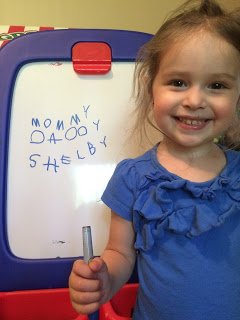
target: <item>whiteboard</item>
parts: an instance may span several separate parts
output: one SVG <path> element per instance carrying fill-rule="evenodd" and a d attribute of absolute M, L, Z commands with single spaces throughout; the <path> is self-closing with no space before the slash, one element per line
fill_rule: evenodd
<path fill-rule="evenodd" d="M 100 255 L 107 241 L 110 215 L 109 209 L 99 200 L 117 163 L 122 159 L 136 153 L 132 144 L 128 144 L 129 128 L 133 119 L 131 113 L 133 109 L 130 100 L 134 62 L 112 62 L 112 71 L 105 75 L 87 76 L 80 76 L 73 71 L 72 62 L 58 62 L 46 61 L 29 63 L 21 67 L 17 75 L 13 93 L 10 128 L 8 160 L 7 195 L 7 232 L 10 249 L 15 256 L 26 259 L 61 258 L 82 256 L 82 226 L 91 224 L 93 240 L 94 254 Z"/>

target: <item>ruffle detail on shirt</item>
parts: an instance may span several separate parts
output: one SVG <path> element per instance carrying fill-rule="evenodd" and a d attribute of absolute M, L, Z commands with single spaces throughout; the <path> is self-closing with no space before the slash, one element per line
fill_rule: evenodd
<path fill-rule="evenodd" d="M 140 191 L 137 196 L 133 209 L 133 222 L 136 233 L 135 249 L 146 251 L 151 249 L 157 241 L 161 240 L 167 232 L 185 236 L 190 238 L 195 237 L 214 228 L 218 227 L 224 223 L 227 217 L 240 210 L 240 178 L 236 179 L 232 178 L 230 179 L 221 175 L 211 183 L 207 184 L 201 184 L 193 183 L 183 179 L 169 176 L 162 173 L 156 170 L 140 181 Z"/>

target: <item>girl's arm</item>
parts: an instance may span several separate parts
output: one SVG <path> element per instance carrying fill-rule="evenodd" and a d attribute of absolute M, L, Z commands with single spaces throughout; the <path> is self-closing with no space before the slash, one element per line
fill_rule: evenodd
<path fill-rule="evenodd" d="M 132 223 L 122 218 L 113 212 L 112 211 L 109 238 L 109 240 L 105 250 L 100 258 L 95 258 L 88 264 L 81 260 L 75 261 L 69 279 L 70 296 L 72 301 L 73 306 L 77 312 L 87 314 L 94 312 L 104 303 L 110 299 L 130 277 L 134 267 L 136 256 L 134 248 L 134 233 Z"/>
<path fill-rule="evenodd" d="M 111 219 L 109 239 L 108 243 L 101 257 L 105 262 L 108 268 L 109 276 L 110 277 L 111 289 L 108 296 L 106 300 L 108 300 L 119 290 L 121 286 L 127 282 L 131 275 L 133 271 L 134 266 L 136 257 L 136 252 L 134 248 L 135 234 L 133 228 L 132 222 L 126 220 L 122 218 L 118 215 L 112 211 Z"/>

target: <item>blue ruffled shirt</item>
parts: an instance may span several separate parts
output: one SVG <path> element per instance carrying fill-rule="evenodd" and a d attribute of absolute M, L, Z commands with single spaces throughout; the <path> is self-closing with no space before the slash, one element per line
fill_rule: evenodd
<path fill-rule="evenodd" d="M 143 155 L 137 158 L 124 160 L 118 165 L 102 197 L 103 202 L 119 215 L 125 219 L 132 221 L 136 235 L 135 247 L 137 251 L 138 276 L 140 285 L 133 319 L 144 320 L 240 320 L 240 153 L 235 151 L 225 151 L 227 165 L 215 179 L 201 183 L 192 182 L 179 177 L 169 172 L 159 164 L 156 154 L 157 145 Z"/>

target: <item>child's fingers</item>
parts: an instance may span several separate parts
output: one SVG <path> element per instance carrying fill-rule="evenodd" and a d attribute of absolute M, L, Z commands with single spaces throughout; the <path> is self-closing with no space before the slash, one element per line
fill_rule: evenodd
<path fill-rule="evenodd" d="M 106 281 L 108 277 L 108 272 L 107 267 L 104 261 L 100 258 L 95 258 L 87 264 L 82 260 L 75 261 L 69 279 L 69 290 L 72 303 L 75 310 L 80 313 L 86 314 L 91 313 L 95 311 L 99 308 L 101 304 L 104 299 L 105 290 L 106 286 Z"/>
<path fill-rule="evenodd" d="M 107 272 L 107 267 L 103 259 L 102 259 L 98 257 L 95 258 L 89 262 L 89 266 L 91 270 L 95 273 L 99 273 L 100 271 L 100 273 Z"/>
<path fill-rule="evenodd" d="M 73 265 L 72 272 L 74 274 L 77 276 L 88 279 L 92 279 L 96 278 L 96 276 L 94 272 L 93 272 L 89 266 L 90 265 L 86 263 L 82 260 L 76 260 Z"/>
<path fill-rule="evenodd" d="M 100 288 L 100 281 L 98 280 L 92 280 L 81 278 L 75 275 L 76 278 L 72 278 L 72 281 L 70 278 L 69 289 L 71 300 L 73 307 L 78 313 L 83 314 L 87 314 L 92 313 L 98 310 L 101 304 L 101 301 L 104 293 Z"/>
<path fill-rule="evenodd" d="M 80 277 L 72 273 L 69 279 L 69 287 L 77 291 L 89 291 L 91 292 L 96 291 L 100 289 L 100 280 L 98 279 L 88 279 Z"/>
<path fill-rule="evenodd" d="M 72 301 L 73 302 L 77 304 L 83 305 L 95 303 L 99 303 L 102 297 L 102 293 L 101 291 L 87 292 L 81 292 L 73 291 L 71 295 Z"/>
<path fill-rule="evenodd" d="M 74 264 L 72 271 L 69 277 L 69 285 L 70 293 L 75 292 L 73 291 L 82 292 L 91 292 L 98 291 L 100 288 L 100 281 L 101 280 L 97 279 L 97 274 L 93 272 L 87 264 L 82 261 L 76 261 Z"/>

